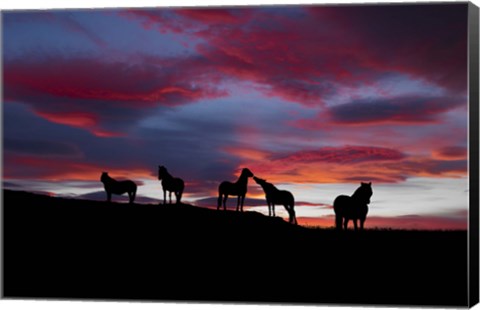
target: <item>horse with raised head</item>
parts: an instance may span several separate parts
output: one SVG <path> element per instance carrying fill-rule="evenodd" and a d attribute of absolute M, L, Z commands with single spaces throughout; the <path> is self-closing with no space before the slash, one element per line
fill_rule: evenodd
<path fill-rule="evenodd" d="M 239 179 L 234 183 L 226 181 L 222 182 L 219 186 L 218 191 L 219 195 L 218 199 L 217 210 L 219 210 L 223 201 L 223 209 L 226 210 L 226 202 L 229 195 L 238 196 L 237 200 L 237 204 L 236 211 L 239 211 L 239 207 L 242 212 L 243 212 L 244 201 L 247 191 L 248 178 L 253 177 L 253 173 L 247 168 L 244 168 L 241 173 Z"/>
<path fill-rule="evenodd" d="M 265 193 L 269 212 L 269 216 L 275 216 L 275 204 L 280 204 L 284 206 L 289 215 L 289 223 L 293 224 L 297 224 L 294 208 L 294 197 L 292 193 L 288 191 L 284 190 L 279 190 L 277 187 L 263 179 L 254 176 L 253 178 L 257 184 L 261 185 L 261 186 Z"/>
<path fill-rule="evenodd" d="M 355 191 L 351 196 L 343 195 L 338 196 L 334 201 L 333 206 L 336 217 L 335 218 L 336 228 L 340 230 L 342 229 L 342 225 L 345 230 L 347 230 L 349 220 L 352 220 L 354 224 L 354 229 L 357 230 L 357 220 L 360 220 L 360 229 L 363 230 L 368 210 L 368 204 L 370 203 L 370 199 L 373 194 L 371 183 L 365 183 L 361 182 L 361 186 L 355 190 Z"/>
<path fill-rule="evenodd" d="M 112 194 L 123 195 L 121 194 L 128 193 L 129 199 L 129 203 L 133 203 L 135 198 L 137 189 L 137 185 L 133 181 L 129 180 L 122 181 L 118 181 L 110 177 L 107 172 L 102 172 L 100 180 L 103 184 L 107 195 L 107 201 L 111 203 L 111 198 Z"/>
<path fill-rule="evenodd" d="M 172 177 L 164 166 L 159 166 L 158 173 L 158 180 L 161 180 L 162 187 L 164 195 L 164 204 L 166 204 L 166 192 L 169 191 L 169 199 L 170 205 L 172 202 L 172 192 L 175 193 L 176 199 L 176 203 L 179 204 L 184 190 L 184 182 L 181 178 Z"/>

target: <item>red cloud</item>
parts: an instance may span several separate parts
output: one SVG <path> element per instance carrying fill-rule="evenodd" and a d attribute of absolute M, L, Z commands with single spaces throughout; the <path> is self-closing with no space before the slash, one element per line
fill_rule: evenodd
<path fill-rule="evenodd" d="M 234 10 L 224 9 L 218 9 L 201 8 L 197 9 L 181 9 L 175 10 L 175 13 L 181 16 L 206 24 L 238 24 L 245 20 L 248 16 L 248 13 L 252 11 L 249 9 L 238 9 Z"/>
<path fill-rule="evenodd" d="M 153 64 L 149 63 L 151 59 L 146 59 L 139 64 L 130 64 L 126 62 L 107 62 L 99 60 L 86 58 L 66 59 L 54 59 L 36 60 L 17 62 L 7 62 L 4 69 L 5 95 L 7 100 L 15 100 L 30 99 L 35 95 L 50 96 L 56 98 L 63 98 L 63 102 L 69 99 L 82 99 L 119 102 L 135 102 L 144 105 L 176 105 L 200 98 L 219 95 L 213 88 L 200 81 L 197 83 L 203 87 L 192 86 L 189 79 L 184 77 L 189 75 L 191 70 L 189 62 L 180 62 L 172 60 L 170 64 L 165 60 L 157 59 L 157 63 Z"/>
<path fill-rule="evenodd" d="M 148 10 L 130 11 L 130 15 L 161 29 L 201 39 L 197 45 L 198 52 L 211 62 L 211 67 L 231 78 L 249 80 L 262 85 L 262 90 L 273 96 L 279 96 L 291 101 L 309 105 L 320 105 L 328 97 L 337 95 L 339 85 L 354 87 L 382 79 L 384 75 L 394 72 L 413 77 L 417 80 L 425 80 L 444 88 L 447 93 L 462 93 L 466 90 L 467 6 L 463 4 L 440 6 L 426 6 L 408 5 L 400 7 L 384 6 L 319 7 L 297 8 L 273 8 L 269 10 L 241 9 L 224 9 L 190 10 L 178 9 L 158 11 Z M 401 22 L 408 19 L 407 23 Z"/>
<path fill-rule="evenodd" d="M 307 163 L 322 162 L 326 162 L 340 164 L 359 163 L 373 161 L 387 161 L 392 160 L 397 161 L 405 158 L 406 155 L 396 150 L 377 147 L 353 146 L 346 146 L 344 147 L 326 147 L 315 150 L 298 152 L 282 157 L 274 158 L 277 160 L 289 162 Z"/>
<path fill-rule="evenodd" d="M 86 127 L 84 128 L 92 127 L 98 125 L 98 118 L 95 114 L 91 113 L 83 112 L 76 112 L 54 113 L 38 111 L 36 114 L 41 117 L 55 123 L 67 125 L 70 125 L 74 127 Z"/>
<path fill-rule="evenodd" d="M 146 109 L 157 106 L 172 106 L 189 103 L 200 99 L 224 96 L 226 92 L 217 90 L 215 86 L 210 86 L 210 79 L 198 79 L 194 84 L 190 81 L 203 71 L 190 62 L 175 60 L 169 62 L 163 59 L 148 58 L 138 63 L 129 64 L 124 62 L 106 62 L 94 59 L 83 58 L 67 59 L 60 58 L 39 60 L 35 58 L 27 61 L 12 61 L 4 63 L 4 100 L 27 103 L 37 115 L 53 122 L 86 129 L 98 136 L 118 136 L 123 134 L 117 129 L 133 122 L 146 113 Z M 115 130 L 110 129 L 110 124 Z"/>
<path fill-rule="evenodd" d="M 263 151 L 257 151 L 249 149 L 242 151 L 237 148 L 225 150 L 238 157 L 241 161 L 239 167 L 248 167 L 255 174 L 274 182 L 307 183 L 353 183 L 364 182 L 387 183 L 396 183 L 404 181 L 410 177 L 464 177 L 467 173 L 467 160 L 436 160 L 431 158 L 407 155 L 397 150 L 377 147 L 357 146 L 346 146 L 342 147 L 326 147 L 315 150 L 305 150 L 279 156 Z"/>

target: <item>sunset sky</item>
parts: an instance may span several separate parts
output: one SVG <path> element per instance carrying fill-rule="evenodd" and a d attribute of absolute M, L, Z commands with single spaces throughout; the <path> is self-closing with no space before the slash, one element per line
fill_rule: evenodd
<path fill-rule="evenodd" d="M 298 222 L 303 225 L 333 226 L 332 201 L 340 194 L 352 194 L 362 181 L 372 182 L 373 192 L 366 227 L 433 229 L 467 229 L 468 210 L 467 3 L 434 5 L 346 6 L 300 6 L 205 9 L 114 9 L 102 10 L 12 11 L 3 13 L 3 122 L 4 188 L 46 193 L 57 196 L 105 200 L 100 174 L 105 170 L 116 179 L 132 179 L 138 183 L 138 202 L 157 203 L 163 199 L 162 187 L 157 178 L 157 165 L 165 165 L 170 173 L 186 181 L 184 201 L 204 207 L 216 207 L 217 186 L 224 180 L 235 181 L 241 169 L 247 167 L 257 176 L 294 193 Z M 248 209 L 268 213 L 262 189 L 250 179 L 246 203 Z M 231 197 L 226 204 L 233 209 L 237 200 Z M 128 202 L 128 197 L 114 196 L 114 200 Z M 287 217 L 283 207 L 277 206 L 278 214 Z"/>

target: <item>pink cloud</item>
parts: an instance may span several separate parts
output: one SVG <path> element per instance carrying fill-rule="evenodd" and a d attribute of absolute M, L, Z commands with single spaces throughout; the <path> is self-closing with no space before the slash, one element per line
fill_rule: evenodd
<path fill-rule="evenodd" d="M 467 149 L 466 147 L 456 146 L 447 146 L 435 150 L 433 151 L 433 155 L 436 159 L 453 160 L 459 160 L 466 159 L 468 154 Z"/>

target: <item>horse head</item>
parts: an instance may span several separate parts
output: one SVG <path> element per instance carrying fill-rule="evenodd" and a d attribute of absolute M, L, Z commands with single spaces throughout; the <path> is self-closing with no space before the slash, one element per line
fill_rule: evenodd
<path fill-rule="evenodd" d="M 247 168 L 243 168 L 242 171 L 241 175 L 246 177 L 249 178 L 247 177 L 252 177 L 254 176 L 252 172 Z"/>
<path fill-rule="evenodd" d="M 361 182 L 361 186 L 357 189 L 356 193 L 358 193 L 358 198 L 365 200 L 365 203 L 368 204 L 370 203 L 370 199 L 373 194 L 372 185 L 371 187 L 372 183 L 371 182 L 367 183 Z"/>
<path fill-rule="evenodd" d="M 100 181 L 103 182 L 109 179 L 108 172 L 102 172 L 101 176 Z"/>
<path fill-rule="evenodd" d="M 163 166 L 159 166 L 158 173 L 158 179 L 161 180 L 162 180 L 162 179 L 165 175 L 165 174 L 167 171 L 165 167 Z"/>
<path fill-rule="evenodd" d="M 258 184 L 260 185 L 264 185 L 266 182 L 266 180 L 265 179 L 261 179 L 255 176 L 253 176 L 254 181 Z"/>

